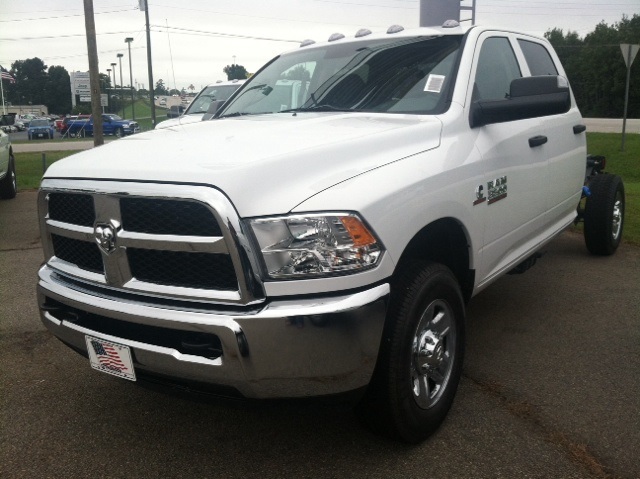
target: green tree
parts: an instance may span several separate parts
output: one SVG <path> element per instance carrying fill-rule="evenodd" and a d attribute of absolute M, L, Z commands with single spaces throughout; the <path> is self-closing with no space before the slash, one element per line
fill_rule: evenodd
<path fill-rule="evenodd" d="M 164 81 L 160 78 L 156 83 L 154 90 L 154 94 L 157 95 L 168 95 L 169 93 L 167 89 L 164 84 Z"/>
<path fill-rule="evenodd" d="M 46 97 L 47 77 L 47 67 L 41 59 L 36 57 L 31 59 L 15 61 L 12 65 L 11 71 L 16 80 L 7 90 L 7 97 L 15 104 L 26 104 L 30 102 L 33 104 L 45 104 Z"/>
<path fill-rule="evenodd" d="M 559 29 L 550 30 L 544 35 L 554 47 L 563 64 L 582 114 L 589 117 L 622 117 L 624 109 L 624 97 L 627 68 L 621 53 L 620 44 L 624 43 L 637 44 L 640 38 L 640 14 L 630 18 L 624 15 L 620 22 L 609 25 L 603 21 L 595 27 L 594 31 L 586 35 L 584 39 L 580 39 L 575 32 L 570 32 L 566 35 Z M 636 60 L 631 68 L 630 90 L 628 116 L 632 118 L 640 116 L 640 61 Z"/>
<path fill-rule="evenodd" d="M 45 98 L 44 102 L 47 106 L 50 113 L 65 114 L 70 113 L 72 106 L 70 84 L 70 78 L 69 74 L 65 68 L 61 66 L 51 66 L 48 70 L 46 81 Z"/>
<path fill-rule="evenodd" d="M 227 75 L 227 79 L 230 80 L 238 79 L 239 80 L 248 78 L 248 73 L 245 67 L 241 65 L 235 64 L 225 66 L 222 71 Z"/>

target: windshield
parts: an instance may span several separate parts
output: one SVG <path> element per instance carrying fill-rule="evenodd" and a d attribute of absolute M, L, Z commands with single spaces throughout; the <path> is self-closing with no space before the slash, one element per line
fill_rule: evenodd
<path fill-rule="evenodd" d="M 49 122 L 46 120 L 42 120 L 38 119 L 40 120 L 32 120 L 30 124 L 31 127 L 38 127 L 49 126 Z"/>
<path fill-rule="evenodd" d="M 453 68 L 461 40 L 460 36 L 420 37 L 331 44 L 320 48 L 303 49 L 278 57 L 250 80 L 239 94 L 224 109 L 220 117 L 298 111 L 355 111 L 430 114 L 440 113 L 446 106 L 447 93 L 453 80 Z"/>
<path fill-rule="evenodd" d="M 112 121 L 121 121 L 122 119 L 122 118 L 115 114 L 111 114 L 107 115 L 104 115 L 104 118 L 108 118 L 109 119 Z"/>
<path fill-rule="evenodd" d="M 214 101 L 226 101 L 241 85 L 241 83 L 231 85 L 213 85 L 205 87 L 191 103 L 185 113 L 186 115 L 193 114 L 201 114 L 206 113 L 210 105 Z"/>

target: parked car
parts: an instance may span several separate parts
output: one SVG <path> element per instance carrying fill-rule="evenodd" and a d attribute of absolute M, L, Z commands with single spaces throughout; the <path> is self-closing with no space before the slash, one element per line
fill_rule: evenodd
<path fill-rule="evenodd" d="M 232 81 L 212 83 L 203 88 L 191 102 L 184 112 L 177 118 L 173 116 L 168 119 L 157 124 L 155 128 L 160 129 L 182 124 L 191 123 L 201 121 L 206 114 L 213 103 L 217 102 L 220 106 L 235 93 L 246 80 L 232 80 Z"/>
<path fill-rule="evenodd" d="M 68 133 L 71 126 L 76 125 L 74 126 L 83 125 L 90 117 L 90 115 L 72 115 L 64 118 L 60 130 L 60 134 L 63 136 L 67 135 L 73 137 L 75 137 L 75 132 L 72 136 Z"/>
<path fill-rule="evenodd" d="M 169 110 L 167 114 L 168 119 L 169 118 L 177 118 L 183 114 L 186 109 L 183 105 L 172 105 Z"/>
<path fill-rule="evenodd" d="M 54 129 L 51 125 L 48 119 L 42 118 L 38 118 L 30 121 L 29 125 L 27 129 L 28 139 L 31 140 L 39 138 L 54 139 Z"/>
<path fill-rule="evenodd" d="M 54 127 L 56 131 L 61 132 L 62 130 L 64 119 L 63 117 L 58 117 L 60 118 L 55 119 L 54 123 Z"/>
<path fill-rule="evenodd" d="M 159 105 L 162 106 L 166 106 L 167 104 L 166 98 L 161 98 L 159 101 Z"/>
<path fill-rule="evenodd" d="M 139 124 L 132 120 L 123 119 L 115 114 L 102 114 L 103 132 L 104 135 L 113 135 L 117 137 L 121 137 L 140 132 Z M 89 136 L 93 136 L 93 126 L 94 128 L 93 117 L 85 119 L 73 121 L 69 124 L 68 132 L 70 136 L 78 136 L 82 137 Z"/>
<path fill-rule="evenodd" d="M 15 197 L 17 192 L 17 182 L 15 168 L 15 160 L 13 154 L 12 146 L 9 138 L 7 134 L 0 130 L 0 199 L 10 199 Z"/>

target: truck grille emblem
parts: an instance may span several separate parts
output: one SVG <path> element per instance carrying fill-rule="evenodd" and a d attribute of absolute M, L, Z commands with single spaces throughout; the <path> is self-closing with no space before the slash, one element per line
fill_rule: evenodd
<path fill-rule="evenodd" d="M 114 252 L 116 248 L 117 230 L 117 226 L 110 224 L 97 224 L 94 229 L 94 237 L 98 245 L 103 252 L 108 255 Z"/>

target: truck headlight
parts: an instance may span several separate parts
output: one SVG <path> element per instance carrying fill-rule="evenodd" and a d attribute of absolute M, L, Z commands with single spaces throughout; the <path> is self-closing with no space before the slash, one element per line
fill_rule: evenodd
<path fill-rule="evenodd" d="M 259 245 L 269 278 L 280 279 L 308 277 L 320 277 L 358 272 L 374 266 L 381 256 L 383 249 L 379 242 L 357 215 L 343 213 L 315 214 L 249 220 L 250 224 Z"/>

